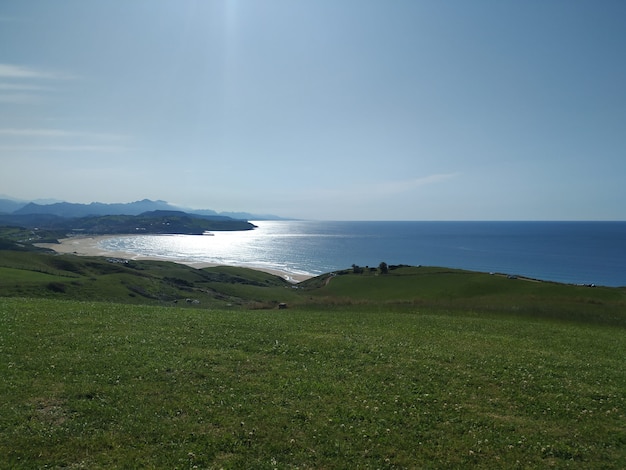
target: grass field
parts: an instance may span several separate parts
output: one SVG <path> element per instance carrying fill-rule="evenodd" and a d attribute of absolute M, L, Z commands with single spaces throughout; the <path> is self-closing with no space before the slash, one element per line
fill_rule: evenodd
<path fill-rule="evenodd" d="M 276 307 L 280 301 L 292 300 L 291 284 L 276 276 L 255 270 L 222 266 L 200 270 L 176 263 L 155 261 L 128 261 L 95 257 L 82 257 L 71 255 L 53 255 L 49 253 L 5 251 L 0 251 L 0 296 L 11 297 L 17 296 L 71 300 L 87 300 L 171 306 L 190 300 L 189 306 L 203 309 L 216 307 L 249 308 L 267 308 Z"/>
<path fill-rule="evenodd" d="M 277 277 L 239 268 L 194 269 L 170 263 L 144 262 L 126 265 L 99 259 L 1 251 L 0 256 L 0 469 L 52 468 L 469 468 L 626 468 L 626 313 L 623 289 L 570 286 L 439 268 L 399 268 L 386 275 L 349 273 L 312 279 L 294 288 Z M 201 303 L 173 302 L 188 296 Z M 277 302 L 288 302 L 289 309 L 277 310 Z"/>
<path fill-rule="evenodd" d="M 389 312 L 351 307 L 257 311 L 223 311 L 48 300 L 0 299 L 0 352 L 2 356 L 0 451 L 6 468 L 458 468 L 472 465 L 484 468 L 622 468 L 626 467 L 625 389 L 626 336 L 621 328 L 515 317 L 421 311 Z"/>

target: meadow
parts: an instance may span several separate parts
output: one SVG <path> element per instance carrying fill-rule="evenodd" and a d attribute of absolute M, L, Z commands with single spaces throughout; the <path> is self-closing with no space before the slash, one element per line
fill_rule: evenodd
<path fill-rule="evenodd" d="M 235 268 L 193 270 L 168 263 L 130 267 L 86 258 L 56 257 L 52 269 L 49 260 L 30 254 L 3 256 L 5 273 L 0 279 L 5 296 L 0 298 L 0 404 L 0 468 L 467 468 L 626 468 L 625 392 L 626 388 L 624 290 L 561 285 L 439 268 L 399 268 L 386 275 L 349 273 L 312 279 L 295 289 L 263 274 Z M 128 288 L 133 276 L 164 289 L 182 288 L 179 295 L 206 293 L 200 304 L 173 303 L 174 290 L 159 298 L 156 286 L 145 297 Z M 95 295 L 93 285 L 110 286 L 108 301 Z M 65 291 L 47 288 L 50 282 L 63 282 Z M 288 309 L 277 309 L 275 302 L 287 300 Z"/>

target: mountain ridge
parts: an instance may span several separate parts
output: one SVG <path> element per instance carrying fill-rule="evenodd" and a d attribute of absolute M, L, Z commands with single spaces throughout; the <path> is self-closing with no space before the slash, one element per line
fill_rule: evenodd
<path fill-rule="evenodd" d="M 238 220 L 281 220 L 282 217 L 269 214 L 262 215 L 245 212 L 219 212 L 209 209 L 196 210 L 171 204 L 166 201 L 145 199 L 127 203 L 107 203 L 93 202 L 88 204 L 64 202 L 55 202 L 46 204 L 33 201 L 21 201 L 3 195 L 0 199 L 0 214 L 20 216 L 33 215 L 45 215 L 69 218 L 115 215 L 137 215 L 153 211 L 177 211 L 200 216 L 220 216 Z"/>

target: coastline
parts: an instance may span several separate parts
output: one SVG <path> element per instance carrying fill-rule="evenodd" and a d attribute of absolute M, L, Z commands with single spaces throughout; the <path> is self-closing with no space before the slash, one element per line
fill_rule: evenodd
<path fill-rule="evenodd" d="M 186 265 L 198 269 L 220 266 L 221 265 L 216 263 L 191 261 L 189 262 L 175 260 L 165 257 L 139 255 L 134 253 L 119 251 L 104 250 L 99 244 L 101 241 L 128 235 L 95 235 L 91 236 L 79 236 L 66 238 L 58 240 L 59 244 L 53 243 L 37 243 L 33 245 L 43 248 L 50 249 L 60 254 L 72 254 L 80 256 L 93 256 L 134 260 L 168 261 Z M 295 284 L 311 278 L 314 276 L 294 273 L 277 269 L 242 265 L 233 265 L 239 267 L 243 267 L 260 271 L 275 275 Z"/>
<path fill-rule="evenodd" d="M 624 237 L 626 222 L 425 222 L 421 221 L 383 222 L 259 221 L 257 229 L 250 231 L 218 232 L 206 239 L 199 237 L 189 245 L 173 236 L 170 240 L 139 240 L 140 234 L 95 236 L 85 233 L 45 248 L 68 253 L 77 252 L 89 255 L 142 259 L 141 254 L 197 267 L 220 265 L 246 267 L 262 270 L 273 269 L 272 273 L 299 281 L 301 277 L 296 275 L 312 276 L 347 268 L 353 264 L 374 266 L 382 260 L 390 265 L 399 264 L 449 267 L 481 272 L 496 272 L 560 283 L 617 287 L 626 287 L 624 267 L 626 260 Z M 90 239 L 92 251 L 87 252 L 80 246 Z M 103 250 L 120 250 L 126 253 L 107 252 Z"/>

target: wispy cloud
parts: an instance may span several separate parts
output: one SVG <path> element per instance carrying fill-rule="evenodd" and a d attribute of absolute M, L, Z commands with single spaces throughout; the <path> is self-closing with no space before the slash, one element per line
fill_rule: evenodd
<path fill-rule="evenodd" d="M 49 128 L 0 128 L 0 151 L 9 152 L 123 152 L 130 149 L 125 144 L 129 137 L 123 135 L 107 133 L 74 131 L 70 130 Z"/>
<path fill-rule="evenodd" d="M 0 82 L 0 91 L 43 91 L 51 89 L 45 86 L 26 84 L 20 83 L 12 83 Z"/>
<path fill-rule="evenodd" d="M 54 81 L 75 79 L 76 77 L 69 74 L 56 71 L 48 70 L 20 65 L 5 63 L 0 63 L 0 102 L 4 103 L 21 104 L 31 104 L 39 102 L 43 92 L 52 90 L 53 89 L 43 83 Z"/>
<path fill-rule="evenodd" d="M 129 150 L 128 147 L 122 146 L 100 145 L 0 145 L 0 151 L 13 152 L 75 152 L 79 151 L 84 152 L 123 152 Z"/>
<path fill-rule="evenodd" d="M 59 129 L 52 129 L 46 128 L 35 129 L 27 128 L 23 129 L 13 128 L 0 128 L 0 136 L 15 137 L 44 138 L 83 138 L 110 140 L 124 140 L 128 138 L 122 135 L 105 133 L 89 132 L 82 132 L 70 131 Z"/>
<path fill-rule="evenodd" d="M 12 64 L 0 63 L 0 78 L 7 79 L 47 79 L 58 80 L 76 78 L 68 74 L 18 65 Z"/>
<path fill-rule="evenodd" d="M 25 104 L 32 104 L 40 101 L 40 97 L 37 95 L 32 93 L 14 92 L 9 93 L 0 93 L 0 103 Z"/>

